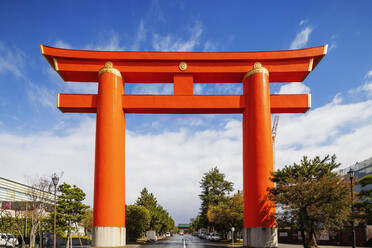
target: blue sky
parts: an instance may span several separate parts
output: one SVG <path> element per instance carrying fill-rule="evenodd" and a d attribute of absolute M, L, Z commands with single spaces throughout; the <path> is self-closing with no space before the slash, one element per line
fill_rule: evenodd
<path fill-rule="evenodd" d="M 371 1 L 228 1 L 176 1 L 112 1 L 108 3 L 96 1 L 4 1 L 0 10 L 0 160 L 1 176 L 21 182 L 25 182 L 39 176 L 47 176 L 54 172 L 64 172 L 63 180 L 83 188 L 87 193 L 87 203 L 91 204 L 93 197 L 95 114 L 63 114 L 55 108 L 55 93 L 96 93 L 96 84 L 63 82 L 40 54 L 39 44 L 65 48 L 100 50 L 159 51 L 260 51 L 293 49 L 329 45 L 328 54 L 302 84 L 276 84 L 271 86 L 271 93 L 312 93 L 312 109 L 305 114 L 280 116 L 276 148 L 276 169 L 297 161 L 304 155 L 312 156 L 336 153 L 342 168 L 372 156 L 372 48 L 372 34 Z M 241 141 L 241 115 L 126 115 L 126 191 L 127 203 L 133 203 L 142 188 L 147 186 L 158 198 L 159 202 L 167 208 L 178 223 L 186 221 L 197 214 L 199 206 L 199 181 L 203 173 L 217 165 L 235 185 L 236 190 L 242 188 Z M 241 84 L 225 84 L 221 85 L 194 85 L 195 94 L 241 94 Z M 172 85 L 125 85 L 125 93 L 172 94 Z"/>

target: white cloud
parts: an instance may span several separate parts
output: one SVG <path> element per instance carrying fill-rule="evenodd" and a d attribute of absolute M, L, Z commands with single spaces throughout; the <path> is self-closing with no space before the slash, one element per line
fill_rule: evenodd
<path fill-rule="evenodd" d="M 338 47 L 336 40 L 338 36 L 339 35 L 334 34 L 332 35 L 331 36 L 328 43 L 329 43 L 328 50 L 328 52 L 330 52 L 336 48 Z"/>
<path fill-rule="evenodd" d="M 188 127 L 198 127 L 204 124 L 204 120 L 202 118 L 198 118 L 196 117 L 194 118 L 189 118 L 181 119 L 177 120 L 177 124 L 175 125 L 180 126 L 181 126 L 181 125 L 185 127 L 185 126 Z"/>
<path fill-rule="evenodd" d="M 203 90 L 203 85 L 199 83 L 194 83 L 194 94 L 198 94 L 196 95 L 202 94 Z"/>
<path fill-rule="evenodd" d="M 304 19 L 300 21 L 299 26 L 301 26 L 307 24 L 309 21 L 306 19 Z"/>
<path fill-rule="evenodd" d="M 98 35 L 98 39 L 97 40 L 82 47 L 76 47 L 62 40 L 57 40 L 54 45 L 54 46 L 58 48 L 71 49 L 95 50 L 106 51 L 118 51 L 125 50 L 125 46 L 121 45 L 121 41 L 120 37 L 118 33 L 113 31 L 106 31 L 108 32 L 101 33 Z"/>
<path fill-rule="evenodd" d="M 196 48 L 204 51 L 215 51 L 219 45 L 214 41 L 207 40 L 202 42 L 203 27 L 201 22 L 197 20 L 193 26 L 189 26 L 183 33 L 188 32 L 189 34 L 185 38 L 181 38 L 180 36 L 169 33 L 164 35 L 161 35 L 146 27 L 146 23 L 144 19 L 140 19 L 136 33 L 131 37 L 135 37 L 132 39 L 126 39 L 127 41 L 123 41 L 121 36 L 118 32 L 110 31 L 98 34 L 98 38 L 97 40 L 82 47 L 83 48 L 75 47 L 62 40 L 58 40 L 54 43 L 56 47 L 71 49 L 97 50 L 106 51 L 122 51 L 129 50 L 136 51 L 141 49 L 141 45 L 151 37 L 152 48 L 157 51 L 194 51 Z M 160 13 L 159 10 L 153 10 L 155 11 Z M 155 7 L 159 4 L 155 3 Z"/>
<path fill-rule="evenodd" d="M 69 44 L 66 42 L 61 40 L 57 40 L 55 43 L 55 47 L 60 48 L 68 49 L 72 49 L 73 47 Z"/>
<path fill-rule="evenodd" d="M 98 90 L 98 83 L 78 82 L 67 82 L 63 81 L 61 77 L 48 65 L 45 65 L 43 72 L 46 76 L 51 87 L 58 89 L 58 93 L 67 93 L 88 94 L 97 94 Z"/>
<path fill-rule="evenodd" d="M 122 42 L 118 33 L 114 31 L 104 31 L 106 32 L 102 32 L 97 35 L 97 40 L 91 43 L 86 44 L 81 47 L 76 47 L 63 40 L 60 39 L 55 42 L 54 46 L 59 48 L 70 49 L 96 50 L 105 51 L 122 51 L 127 50 L 125 46 L 121 44 Z M 136 35 L 136 39 L 142 38 L 143 34 L 137 33 Z M 144 26 L 142 22 L 140 24 L 140 28 Z"/>
<path fill-rule="evenodd" d="M 303 83 L 289 83 L 280 87 L 280 89 L 278 93 L 276 94 L 309 94 L 310 92 L 310 88 Z"/>
<path fill-rule="evenodd" d="M 25 182 L 25 177 L 44 176 L 48 176 L 55 172 L 65 171 L 64 176 L 61 180 L 72 184 L 76 184 L 89 194 L 90 200 L 92 196 L 92 188 L 94 157 L 94 133 L 95 120 L 86 118 L 81 120 L 80 126 L 67 130 L 64 135 L 58 135 L 50 131 L 36 133 L 29 135 L 17 135 L 0 132 L 0 164 L 3 169 L 2 176 L 8 178 L 21 182 Z"/>
<path fill-rule="evenodd" d="M 122 51 L 126 50 L 126 46 L 121 45 L 121 41 L 120 38 L 119 33 L 111 31 L 113 32 L 109 32 L 100 34 L 101 37 L 99 41 L 89 44 L 84 47 L 85 50 L 91 50 L 110 51 Z"/>
<path fill-rule="evenodd" d="M 354 95 L 355 95 L 362 92 L 366 93 L 368 96 L 372 96 L 372 81 L 365 81 L 363 84 L 358 87 L 354 89 L 349 90 L 349 94 L 350 93 Z M 368 79 L 372 78 L 372 69 L 365 74 L 364 79 L 370 80 Z"/>
<path fill-rule="evenodd" d="M 328 52 L 329 52 L 336 48 L 337 48 L 337 43 L 335 41 L 331 41 L 333 42 L 329 45 Z"/>
<path fill-rule="evenodd" d="M 41 111 L 41 107 L 49 108 L 54 111 L 56 108 L 56 97 L 57 93 L 66 93 L 89 94 L 97 94 L 98 84 L 96 83 L 90 83 L 82 82 L 84 83 L 74 82 L 64 82 L 59 76 L 52 68 L 45 65 L 43 72 L 47 79 L 48 84 L 46 85 L 38 83 L 39 84 L 34 83 L 27 79 L 27 86 L 26 90 L 29 103 L 31 103 L 35 111 Z"/>
<path fill-rule="evenodd" d="M 206 52 L 212 52 L 217 51 L 218 46 L 216 42 L 213 42 L 208 40 L 208 41 L 205 42 L 204 45 L 203 51 Z"/>
<path fill-rule="evenodd" d="M 131 47 L 131 50 L 136 51 L 138 51 L 140 48 L 141 43 L 146 40 L 148 30 L 145 27 L 144 21 L 145 20 L 141 19 L 139 25 L 139 26 L 137 30 L 137 34 L 136 32 L 135 38 Z"/>
<path fill-rule="evenodd" d="M 241 165 L 242 161 L 241 154 L 241 123 L 236 121 L 231 121 L 221 130 L 207 130 L 194 133 L 190 133 L 185 129 L 175 132 L 166 132 L 156 135 L 140 135 L 130 132 L 127 135 L 127 175 L 130 175 L 131 182 L 127 181 L 127 194 L 128 198 L 133 200 L 138 196 L 138 192 L 145 186 L 149 186 L 158 197 L 159 202 L 167 207 L 173 216 L 178 215 L 177 220 L 188 221 L 188 218 L 195 216 L 200 206 L 198 196 L 197 196 L 200 191 L 198 182 L 201 178 L 202 174 L 214 166 L 218 165 L 223 172 L 227 173 L 229 179 L 234 181 L 236 188 L 241 188 Z"/>
<path fill-rule="evenodd" d="M 53 91 L 45 87 L 41 86 L 39 86 L 31 82 L 29 82 L 29 87 L 27 90 L 27 94 L 29 102 L 34 105 L 37 110 L 41 110 L 39 108 L 39 104 L 41 104 L 41 106 L 49 108 L 54 110 L 56 105 L 56 96 L 57 95 L 53 94 Z"/>
<path fill-rule="evenodd" d="M 370 95 L 372 94 L 372 80 L 371 82 L 365 83 L 363 86 L 363 90 L 367 92 L 368 92 L 369 96 Z"/>
<path fill-rule="evenodd" d="M 190 28 L 189 30 L 190 34 L 190 38 L 188 39 L 183 39 L 173 35 L 169 34 L 162 36 L 158 34 L 154 34 L 153 37 L 153 48 L 158 51 L 178 51 L 182 52 L 187 51 L 193 51 L 200 43 L 200 39 L 203 32 L 203 30 L 202 26 L 200 22 L 197 22 L 194 27 Z"/>
<path fill-rule="evenodd" d="M 278 145 L 278 146 L 286 149 L 290 147 L 320 147 L 331 142 L 333 142 L 346 132 L 352 132 L 351 128 L 357 128 L 367 124 L 372 118 L 372 100 L 348 104 L 343 104 L 339 97 L 335 97 L 332 102 L 311 111 L 304 115 L 283 115 L 280 120 L 279 139 L 282 134 L 283 138 Z"/>
<path fill-rule="evenodd" d="M 305 47 L 308 41 L 310 35 L 313 30 L 313 28 L 309 26 L 303 28 L 296 36 L 294 40 L 292 42 L 290 46 L 290 49 L 299 49 Z"/>
<path fill-rule="evenodd" d="M 371 78 L 372 76 L 372 70 L 371 70 L 366 73 L 364 78 L 367 79 Z"/>
<path fill-rule="evenodd" d="M 368 81 L 370 82 L 366 82 L 360 86 L 355 89 L 350 90 L 349 92 L 353 94 L 357 94 L 361 92 L 365 92 L 367 95 L 372 96 L 372 81 Z"/>
<path fill-rule="evenodd" d="M 77 82 L 64 82 L 65 86 L 61 88 L 61 93 L 68 93 L 87 94 L 97 94 L 98 90 L 98 83 Z"/>
<path fill-rule="evenodd" d="M 236 183 L 236 188 L 241 188 L 241 140 L 241 133 L 240 122 L 231 121 L 221 130 L 208 130 L 191 133 L 185 129 L 174 132 L 164 132 L 158 135 L 146 134 L 138 134 L 127 130 L 126 137 L 126 200 L 129 204 L 134 202 L 143 187 L 148 187 L 157 197 L 160 203 L 164 205 L 179 222 L 186 221 L 197 214 L 199 206 L 198 194 L 199 190 L 199 181 L 204 173 L 212 167 L 218 165 L 223 172 L 227 173 L 228 178 Z M 81 186 L 88 195 L 87 203 L 92 204 L 93 196 L 94 150 L 94 142 L 95 120 L 91 118 L 83 118 L 77 127 L 67 129 L 65 135 L 60 135 L 50 132 L 39 133 L 27 136 L 22 136 L 0 133 L 0 164 L 8 167 L 17 164 L 10 170 L 4 170 L 3 177 L 23 182 L 25 176 L 38 174 L 47 175 L 57 172 L 64 171 L 63 181 Z M 192 122 L 196 125 L 201 124 L 195 118 Z"/>
<path fill-rule="evenodd" d="M 25 79 L 26 78 L 24 74 L 23 73 L 23 69 L 25 62 L 26 57 L 25 53 L 21 50 L 17 48 L 13 48 L 5 46 L 5 44 L 0 41 L 0 74 L 3 73 L 8 73 L 12 74 L 17 78 L 21 78 Z"/>

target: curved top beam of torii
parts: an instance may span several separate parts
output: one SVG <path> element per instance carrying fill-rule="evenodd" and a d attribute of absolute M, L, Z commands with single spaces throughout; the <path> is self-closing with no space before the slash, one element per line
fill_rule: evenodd
<path fill-rule="evenodd" d="M 174 83 L 174 95 L 122 95 L 122 106 L 125 113 L 165 113 L 172 114 L 242 113 L 246 104 L 243 95 L 193 95 L 193 83 L 241 83 L 247 72 L 252 70 L 254 63 L 258 62 L 269 72 L 269 82 L 302 82 L 315 67 L 327 52 L 327 45 L 319 47 L 305 49 L 282 51 L 254 52 L 138 52 L 108 51 L 87 51 L 55 48 L 41 45 L 41 53 L 65 81 L 86 82 L 97 82 L 100 70 L 105 66 L 106 62 L 111 61 L 114 66 L 121 74 L 125 83 Z M 97 109 L 97 103 L 98 95 L 90 94 L 57 94 L 57 106 L 62 112 L 77 113 L 95 113 Z M 270 95 L 271 113 L 305 113 L 311 106 L 311 94 L 299 94 L 295 95 Z"/>
<path fill-rule="evenodd" d="M 112 61 L 115 67 L 121 72 L 126 83 L 174 83 L 174 74 L 193 74 L 193 83 L 241 83 L 244 76 L 248 71 L 252 69 L 254 62 L 260 62 L 269 72 L 270 76 L 269 78 L 270 82 L 302 82 L 306 77 L 317 65 L 327 52 L 327 45 L 318 47 L 294 50 L 255 52 L 135 52 L 113 51 L 90 51 L 55 48 L 41 45 L 41 53 L 49 63 L 59 74 L 64 81 L 89 82 L 98 82 L 98 71 L 104 66 L 106 61 Z M 181 62 L 186 62 L 186 67 L 179 66 Z"/>

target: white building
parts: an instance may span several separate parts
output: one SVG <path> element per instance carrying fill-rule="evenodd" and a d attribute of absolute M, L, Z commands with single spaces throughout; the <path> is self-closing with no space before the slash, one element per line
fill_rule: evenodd
<path fill-rule="evenodd" d="M 54 196 L 52 192 L 51 193 L 48 186 L 48 191 L 42 190 L 20 183 L 7 179 L 0 177 L 0 215 L 15 216 L 17 212 L 25 212 L 30 211 L 35 202 L 41 202 L 47 204 L 47 211 L 52 209 L 54 202 Z"/>

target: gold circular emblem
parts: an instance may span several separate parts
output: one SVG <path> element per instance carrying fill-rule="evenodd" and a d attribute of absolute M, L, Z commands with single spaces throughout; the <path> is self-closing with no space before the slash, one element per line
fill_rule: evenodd
<path fill-rule="evenodd" d="M 181 62 L 180 61 L 179 68 L 181 71 L 185 71 L 187 68 L 187 63 L 185 62 Z"/>

